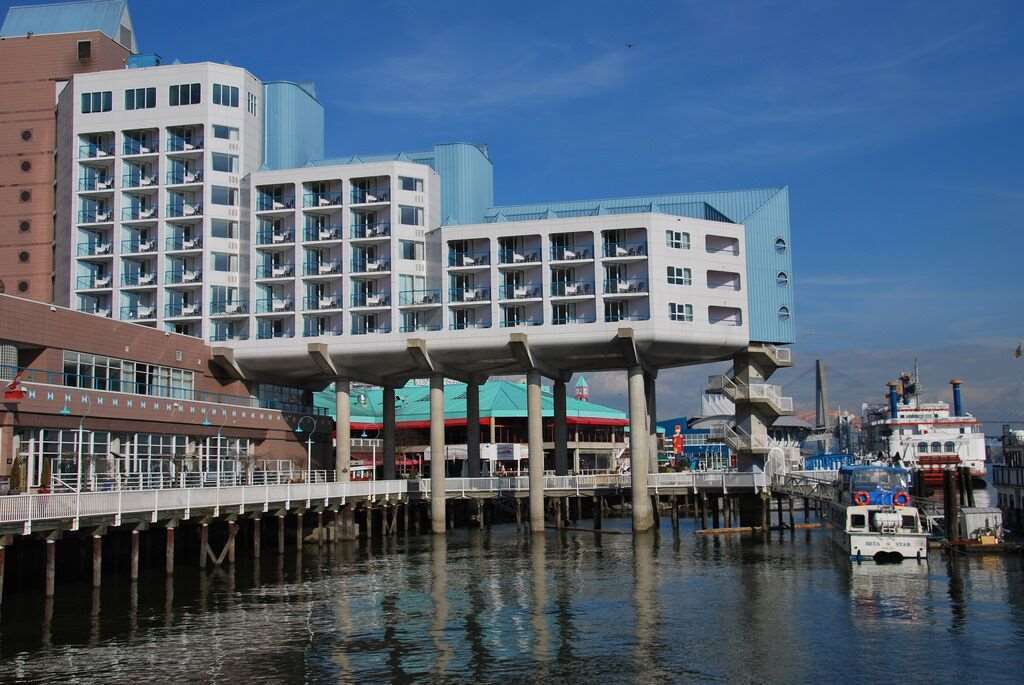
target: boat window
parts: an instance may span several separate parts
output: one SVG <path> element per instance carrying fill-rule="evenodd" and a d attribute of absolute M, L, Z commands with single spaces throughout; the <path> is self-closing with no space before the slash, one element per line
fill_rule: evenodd
<path fill-rule="evenodd" d="M 944 452 L 951 453 L 956 451 L 955 443 L 951 441 L 947 441 L 944 446 Z"/>
<path fill-rule="evenodd" d="M 928 452 L 928 443 L 924 442 L 920 442 L 917 447 L 917 451 L 920 453 L 924 453 Z"/>
<path fill-rule="evenodd" d="M 852 514 L 850 521 L 851 521 L 850 526 L 853 528 L 863 528 L 865 525 L 865 516 L 862 514 Z"/>
<path fill-rule="evenodd" d="M 931 451 L 934 453 L 940 453 L 942 449 L 941 443 L 936 441 L 931 443 Z"/>
<path fill-rule="evenodd" d="M 912 516 L 904 515 L 902 518 L 902 528 L 904 529 L 913 531 L 916 530 L 916 517 Z"/>

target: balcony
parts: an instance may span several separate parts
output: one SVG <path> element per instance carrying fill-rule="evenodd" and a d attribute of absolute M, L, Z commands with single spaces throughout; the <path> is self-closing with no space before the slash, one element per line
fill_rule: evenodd
<path fill-rule="evenodd" d="M 166 208 L 166 218 L 201 218 L 203 213 L 203 206 L 201 202 L 192 203 L 178 202 L 173 203 L 169 203 Z"/>
<path fill-rule="evenodd" d="M 541 254 L 539 250 L 500 249 L 499 252 L 499 265 L 523 265 L 536 264 L 541 262 Z"/>
<path fill-rule="evenodd" d="M 142 254 L 154 252 L 156 249 L 156 241 L 136 238 L 121 241 L 121 254 Z"/>
<path fill-rule="evenodd" d="M 240 331 L 215 331 L 210 337 L 210 342 L 223 342 L 248 340 L 248 334 Z"/>
<path fill-rule="evenodd" d="M 449 304 L 487 304 L 490 300 L 490 287 L 483 286 L 483 287 L 449 288 Z"/>
<path fill-rule="evenodd" d="M 82 192 L 101 192 L 113 190 L 113 182 L 110 178 L 95 177 L 80 177 L 78 180 L 78 190 Z"/>
<path fill-rule="evenodd" d="M 157 218 L 157 209 L 153 206 L 133 206 L 129 207 L 122 207 L 121 221 L 155 221 Z"/>
<path fill-rule="evenodd" d="M 593 260 L 593 253 L 590 246 L 582 247 L 551 246 L 549 254 L 550 261 L 566 261 L 564 262 Z"/>
<path fill-rule="evenodd" d="M 367 189 L 356 187 L 351 188 L 351 198 L 350 200 L 352 204 L 370 204 L 390 202 L 390 193 L 388 188 L 369 188 Z"/>
<path fill-rule="evenodd" d="M 257 198 L 257 204 L 256 211 L 260 212 L 289 211 L 294 210 L 295 206 L 294 200 L 291 198 L 260 193 Z"/>
<path fill-rule="evenodd" d="M 125 321 L 146 321 L 156 319 L 155 307 L 150 305 L 140 305 L 130 306 L 121 306 L 120 320 Z"/>
<path fill-rule="evenodd" d="M 379 258 L 363 258 L 365 259 L 353 258 L 351 265 L 351 274 L 367 274 L 386 273 L 390 271 L 390 259 L 381 257 Z"/>
<path fill-rule="evenodd" d="M 629 321 L 633 321 L 637 322 L 642 321 L 646 321 L 650 318 L 648 314 L 633 314 L 626 312 L 606 312 L 603 320 L 607 323 L 611 323 Z"/>
<path fill-rule="evenodd" d="M 308 277 L 321 276 L 336 276 L 341 274 L 342 268 L 342 263 L 340 259 L 335 260 L 325 260 L 318 262 L 308 262 L 304 264 L 303 274 Z"/>
<path fill-rule="evenodd" d="M 255 305 L 255 314 L 261 314 L 289 313 L 294 311 L 294 302 L 289 298 L 261 298 L 256 300 Z"/>
<path fill-rule="evenodd" d="M 303 196 L 303 208 L 323 208 L 340 206 L 342 203 L 342 195 L 340 191 L 337 192 L 306 192 Z"/>
<path fill-rule="evenodd" d="M 79 211 L 78 218 L 78 224 L 112 223 L 113 219 L 112 213 L 109 209 L 103 208 L 96 208 L 94 209 L 84 209 Z"/>
<path fill-rule="evenodd" d="M 581 316 L 571 317 L 553 316 L 551 323 L 554 325 L 573 325 L 594 323 L 596 321 L 596 317 L 592 316 Z"/>
<path fill-rule="evenodd" d="M 604 281 L 604 292 L 605 296 L 625 296 L 644 295 L 648 294 L 647 282 L 646 279 L 612 279 Z"/>
<path fill-rule="evenodd" d="M 359 321 L 353 324 L 352 333 L 354 335 L 362 335 L 385 334 L 392 332 L 389 324 L 378 324 Z"/>
<path fill-rule="evenodd" d="M 321 325 L 318 320 L 308 320 L 304 323 L 303 332 L 303 337 L 337 336 L 342 335 L 342 330 L 340 325 L 332 324 Z"/>
<path fill-rule="evenodd" d="M 448 266 L 454 268 L 477 268 L 489 266 L 490 262 L 490 253 L 485 251 L 477 252 L 455 252 L 453 251 L 449 253 Z"/>
<path fill-rule="evenodd" d="M 247 315 L 249 310 L 248 302 L 244 301 L 230 301 L 212 300 L 210 306 L 210 314 L 217 316 L 226 316 Z"/>
<path fill-rule="evenodd" d="M 175 169 L 167 172 L 165 181 L 167 185 L 177 185 L 198 184 L 203 182 L 203 171 L 200 169 L 188 170 L 190 169 Z"/>
<path fill-rule="evenodd" d="M 360 293 L 358 292 L 351 295 L 351 305 L 354 307 L 390 307 L 390 294 L 386 292 L 366 292 Z"/>
<path fill-rule="evenodd" d="M 490 321 L 454 321 L 449 324 L 449 330 L 478 330 L 487 329 L 491 327 Z"/>
<path fill-rule="evenodd" d="M 646 258 L 648 255 L 648 245 L 646 240 L 637 240 L 633 241 L 607 241 L 603 244 L 602 255 L 605 259 L 619 259 Z"/>
<path fill-rule="evenodd" d="M 158 141 L 154 139 L 137 139 L 125 137 L 123 145 L 123 152 L 124 156 L 154 154 L 159 152 L 159 148 Z"/>
<path fill-rule="evenodd" d="M 92 143 L 84 143 L 79 145 L 79 159 L 90 159 L 109 158 L 114 155 L 114 145 L 112 141 L 109 143 L 98 144 Z"/>
<path fill-rule="evenodd" d="M 754 383 L 746 384 L 731 376 L 722 374 L 708 377 L 708 391 L 714 393 L 723 395 L 734 402 L 744 402 L 764 405 L 776 416 L 788 415 L 793 413 L 793 399 L 783 395 L 781 386 L 767 383 Z"/>
<path fill-rule="evenodd" d="M 272 339 L 289 338 L 293 337 L 292 332 L 284 328 L 276 329 L 272 327 L 259 327 L 257 334 L 257 339 L 263 340 Z"/>
<path fill-rule="evenodd" d="M 111 313 L 110 305 L 107 303 L 102 303 L 91 302 L 80 304 L 76 311 L 110 318 Z"/>
<path fill-rule="evenodd" d="M 350 231 L 350 237 L 354 240 L 376 239 L 387 238 L 391 235 L 391 230 L 390 222 L 375 222 L 377 223 L 360 224 L 351 226 Z"/>
<path fill-rule="evenodd" d="M 284 245 L 289 245 L 295 242 L 295 232 L 291 229 L 282 229 L 276 230 L 264 228 L 257 231 L 256 242 L 257 246 Z"/>
<path fill-rule="evenodd" d="M 401 325 L 400 332 L 404 333 L 433 332 L 442 330 L 442 327 L 440 323 L 409 323 Z"/>
<path fill-rule="evenodd" d="M 543 320 L 539 318 L 520 319 L 518 318 L 504 318 L 501 322 L 501 327 L 504 328 L 525 327 L 530 326 L 538 326 L 543 325 Z"/>
<path fill-rule="evenodd" d="M 78 243 L 77 250 L 77 256 L 82 257 L 108 257 L 112 256 L 112 247 L 111 243 L 107 242 L 90 241 L 86 242 Z"/>
<path fill-rule="evenodd" d="M 122 274 L 121 283 L 122 287 L 152 287 L 157 285 L 156 273 L 148 272 L 150 273 L 126 273 Z"/>
<path fill-rule="evenodd" d="M 333 295 L 323 295 L 321 296 L 305 297 L 303 300 L 303 311 L 316 311 L 337 309 L 341 309 L 341 298 Z"/>
<path fill-rule="evenodd" d="M 434 289 L 426 289 L 422 290 L 401 291 L 399 294 L 399 306 L 428 306 L 439 305 L 441 301 L 440 290 Z"/>
<path fill-rule="evenodd" d="M 329 241 L 337 241 L 343 239 L 343 227 L 339 224 L 334 225 L 318 226 L 306 226 L 304 229 L 304 241 L 308 242 Z"/>
<path fill-rule="evenodd" d="M 110 275 L 97 275 L 94 274 L 90 275 L 78 276 L 76 280 L 76 289 L 110 289 L 112 284 L 112 279 Z"/>
<path fill-rule="evenodd" d="M 202 306 L 198 303 L 191 303 L 178 302 L 165 304 L 165 318 L 187 318 L 200 317 L 202 313 Z"/>
<path fill-rule="evenodd" d="M 270 264 L 262 264 L 257 266 L 256 271 L 256 279 L 290 278 L 294 276 L 294 268 L 292 264 L 280 264 L 276 265 Z"/>
<path fill-rule="evenodd" d="M 201 283 L 202 277 L 202 272 L 198 269 L 173 269 L 165 272 L 165 285 L 197 285 Z"/>
<path fill-rule="evenodd" d="M 202 249 L 202 237 L 171 236 L 165 239 L 165 250 L 170 251 L 181 251 L 198 250 Z"/>
<path fill-rule="evenodd" d="M 499 301 L 540 299 L 542 296 L 542 285 L 538 283 L 536 284 L 506 285 L 499 286 L 499 292 L 498 297 Z"/>
<path fill-rule="evenodd" d="M 155 175 L 150 173 L 144 173 L 140 171 L 135 171 L 123 174 L 122 179 L 122 187 L 125 189 L 132 189 L 136 190 L 143 189 L 151 189 L 155 190 L 157 187 L 157 179 Z"/>
<path fill-rule="evenodd" d="M 571 282 L 551 282 L 550 293 L 552 297 L 563 297 L 567 298 L 578 297 L 588 297 L 594 295 L 594 283 L 589 281 L 575 281 Z"/>
<path fill-rule="evenodd" d="M 177 135 L 171 135 L 167 138 L 167 153 L 178 153 L 199 152 L 203 150 L 203 142 L 202 138 Z"/>

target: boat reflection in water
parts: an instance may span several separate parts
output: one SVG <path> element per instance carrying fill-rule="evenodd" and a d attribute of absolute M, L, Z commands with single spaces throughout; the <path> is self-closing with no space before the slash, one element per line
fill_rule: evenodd
<path fill-rule="evenodd" d="M 850 567 L 850 596 L 854 620 L 858 624 L 895 621 L 916 621 L 922 618 L 925 606 L 924 597 L 928 590 L 929 574 L 927 562 L 908 561 L 901 564 L 855 564 Z"/>

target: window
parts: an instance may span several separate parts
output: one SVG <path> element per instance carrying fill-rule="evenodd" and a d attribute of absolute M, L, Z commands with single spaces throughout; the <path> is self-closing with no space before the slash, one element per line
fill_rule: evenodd
<path fill-rule="evenodd" d="M 956 453 L 956 447 L 953 441 L 948 441 L 944 443 L 944 452 L 949 453 Z"/>
<path fill-rule="evenodd" d="M 169 102 L 170 106 L 200 104 L 201 100 L 201 84 L 197 83 L 189 84 L 173 85 L 169 87 Z"/>
<path fill-rule="evenodd" d="M 578 322 L 577 309 L 576 303 L 560 303 L 552 305 L 552 323 L 555 325 L 563 325 Z"/>
<path fill-rule="evenodd" d="M 404 240 L 400 240 L 401 259 L 420 260 L 424 259 L 424 243 L 415 241 Z"/>
<path fill-rule="evenodd" d="M 219 105 L 228 106 L 237 108 L 239 105 L 239 91 L 238 87 L 219 84 L 213 84 L 213 103 Z"/>
<path fill-rule="evenodd" d="M 787 243 L 782 237 L 778 237 L 775 242 L 775 248 L 778 253 L 785 253 L 787 249 Z"/>
<path fill-rule="evenodd" d="M 211 219 L 211 233 L 212 237 L 221 238 L 233 239 L 237 237 L 237 222 L 220 219 Z"/>
<path fill-rule="evenodd" d="M 220 139 L 235 141 L 238 141 L 238 129 L 236 128 L 214 124 L 213 129 L 214 137 Z"/>
<path fill-rule="evenodd" d="M 917 450 L 919 454 L 928 452 L 928 442 L 919 442 L 917 446 Z"/>
<path fill-rule="evenodd" d="M 112 91 L 82 93 L 81 98 L 81 111 L 83 114 L 112 111 Z"/>
<path fill-rule="evenodd" d="M 238 191 L 234 188 L 218 186 L 211 186 L 211 202 L 216 205 L 237 206 L 237 199 Z"/>
<path fill-rule="evenodd" d="M 155 108 L 156 104 L 156 87 L 147 87 L 145 88 L 127 89 L 125 92 L 125 109 L 128 110 Z"/>
<path fill-rule="evenodd" d="M 213 266 L 213 270 L 219 272 L 238 272 L 238 256 L 226 253 L 219 253 L 215 252 L 211 254 Z"/>
<path fill-rule="evenodd" d="M 32 166 L 30 161 L 26 160 L 24 160 L 23 162 L 22 160 L 20 167 L 23 172 L 27 172 L 31 170 Z"/>
<path fill-rule="evenodd" d="M 402 191 L 423 192 L 423 180 L 418 178 L 407 177 L 399 177 Z"/>
<path fill-rule="evenodd" d="M 247 110 L 249 114 L 253 115 L 257 115 L 257 96 L 250 92 L 247 95 Z"/>
<path fill-rule="evenodd" d="M 406 225 L 420 226 L 423 225 L 423 209 L 418 207 L 400 206 L 401 216 L 401 224 Z"/>
<path fill-rule="evenodd" d="M 941 443 L 936 441 L 931 443 L 930 447 L 930 451 L 937 454 L 942 452 L 942 447 Z"/>
<path fill-rule="evenodd" d="M 784 272 L 778 272 L 777 277 L 777 285 L 781 287 L 787 287 L 789 283 L 788 275 Z"/>
<path fill-rule="evenodd" d="M 68 386 L 166 397 L 189 398 L 193 397 L 194 375 L 192 371 L 141 363 L 70 351 L 63 351 L 64 384 Z"/>
<path fill-rule="evenodd" d="M 693 322 L 693 308 L 691 304 L 687 304 L 669 303 L 670 317 L 671 321 L 689 322 Z"/>
<path fill-rule="evenodd" d="M 686 232 L 668 230 L 666 233 L 666 239 L 668 247 L 676 249 L 690 249 L 690 235 Z"/>
<path fill-rule="evenodd" d="M 212 153 L 212 167 L 214 171 L 233 173 L 237 173 L 238 169 L 238 156 L 219 153 Z"/>
<path fill-rule="evenodd" d="M 866 517 L 862 514 L 852 514 L 851 517 L 851 523 L 850 521 L 851 528 L 856 528 L 861 529 L 865 527 L 866 523 Z"/>
<path fill-rule="evenodd" d="M 691 270 L 688 268 L 669 266 L 667 269 L 668 284 L 692 286 L 692 277 Z"/>
<path fill-rule="evenodd" d="M 781 320 L 788 320 L 790 317 L 790 312 L 789 308 L 785 306 L 781 306 L 778 310 L 778 318 Z"/>

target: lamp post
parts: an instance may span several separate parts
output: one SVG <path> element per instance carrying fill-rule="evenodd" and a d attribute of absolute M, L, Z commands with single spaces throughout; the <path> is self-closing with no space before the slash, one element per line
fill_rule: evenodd
<path fill-rule="evenodd" d="M 311 461 L 311 452 L 313 440 L 313 435 L 316 430 L 318 422 L 318 417 L 308 415 L 304 415 L 299 420 L 295 432 L 297 433 L 301 433 L 305 432 L 302 427 L 304 421 L 308 419 L 313 422 L 312 432 L 311 430 L 306 441 L 307 449 L 307 482 L 309 482 L 312 476 Z"/>
<path fill-rule="evenodd" d="M 76 491 L 76 505 L 75 528 L 77 529 L 80 517 L 82 482 L 82 472 L 84 433 L 84 422 L 91 411 L 92 405 L 87 396 L 85 396 L 88 407 L 85 413 L 80 419 L 78 433 L 77 466 Z"/>

